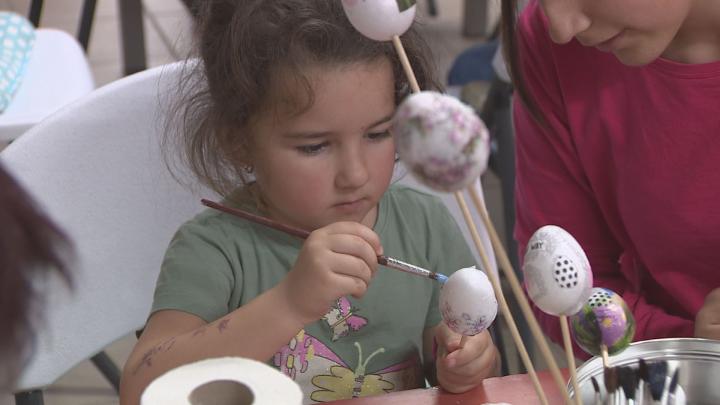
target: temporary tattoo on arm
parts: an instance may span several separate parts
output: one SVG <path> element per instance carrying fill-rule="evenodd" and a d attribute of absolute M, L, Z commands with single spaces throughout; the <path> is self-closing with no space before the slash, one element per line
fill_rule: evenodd
<path fill-rule="evenodd" d="M 207 326 L 203 326 L 195 331 L 192 335 L 192 337 L 195 337 L 199 335 L 204 335 L 207 330 Z"/>
<path fill-rule="evenodd" d="M 147 367 L 151 367 L 155 355 L 169 351 L 174 345 L 176 341 L 175 337 L 172 338 L 149 350 L 144 354 L 140 363 L 133 372 L 133 376 L 137 374 L 141 367 L 145 366 Z M 230 319 L 223 319 L 217 323 L 217 330 L 221 333 L 227 329 Z M 191 336 L 195 337 L 200 335 L 204 335 L 208 328 L 206 325 L 194 331 Z"/>
<path fill-rule="evenodd" d="M 175 344 L 176 338 L 174 337 L 149 350 L 144 354 L 142 359 L 140 363 L 133 372 L 133 375 L 136 375 L 142 366 L 151 367 L 153 358 L 156 354 L 169 351 Z"/>
<path fill-rule="evenodd" d="M 229 321 L 229 319 L 224 319 L 220 321 L 217 326 L 218 330 L 220 333 L 224 332 L 227 328 Z"/>

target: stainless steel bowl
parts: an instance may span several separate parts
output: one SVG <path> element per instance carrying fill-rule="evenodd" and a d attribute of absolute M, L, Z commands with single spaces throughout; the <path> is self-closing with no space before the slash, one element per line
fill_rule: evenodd
<path fill-rule="evenodd" d="M 720 405 L 720 341 L 694 338 L 671 338 L 644 341 L 632 343 L 627 349 L 620 353 L 610 357 L 610 367 L 637 365 L 640 358 L 648 362 L 659 360 L 663 360 L 668 362 L 669 377 L 679 366 L 679 386 L 684 393 L 687 404 L 708 405 Z M 594 404 L 595 392 L 590 378 L 594 376 L 600 387 L 602 397 L 605 398 L 602 359 L 598 357 L 593 357 L 577 369 L 578 384 L 583 404 Z M 572 384 L 568 383 L 569 395 L 574 396 Z M 625 403 L 619 400 L 615 403 Z"/>

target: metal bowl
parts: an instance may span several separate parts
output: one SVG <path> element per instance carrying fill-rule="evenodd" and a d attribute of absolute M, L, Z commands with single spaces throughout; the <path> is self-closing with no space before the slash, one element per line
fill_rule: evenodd
<path fill-rule="evenodd" d="M 646 361 L 663 360 L 668 362 L 668 376 L 672 375 L 676 368 L 680 368 L 678 377 L 679 391 L 684 393 L 687 404 L 708 405 L 716 405 L 720 403 L 720 341 L 714 340 L 691 338 L 668 338 L 643 341 L 632 343 L 627 349 L 620 353 L 610 357 L 610 367 L 636 365 L 641 358 Z M 598 357 L 593 357 L 577 369 L 578 384 L 583 404 L 594 404 L 595 392 L 590 378 L 594 376 L 600 387 L 602 398 L 606 395 L 603 382 L 603 370 L 602 359 Z M 574 396 L 572 384 L 568 383 L 569 395 Z M 614 403 L 625 403 L 619 399 Z"/>

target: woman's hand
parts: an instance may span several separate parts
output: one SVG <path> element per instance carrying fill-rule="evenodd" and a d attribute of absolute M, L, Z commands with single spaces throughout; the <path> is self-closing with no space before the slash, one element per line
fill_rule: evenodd
<path fill-rule="evenodd" d="M 701 338 L 716 339 L 720 340 L 720 287 L 713 290 L 706 296 L 704 304 L 696 316 L 695 323 L 695 337 Z"/>
<path fill-rule="evenodd" d="M 338 298 L 349 294 L 359 299 L 364 295 L 378 266 L 377 256 L 383 253 L 378 235 L 368 227 L 354 222 L 337 222 L 312 232 L 305 242 L 292 269 L 283 281 L 278 285 L 287 301 L 288 306 L 293 312 L 299 321 L 305 324 L 315 321 L 323 316 Z"/>
<path fill-rule="evenodd" d="M 440 386 L 447 391 L 454 393 L 460 393 L 465 392 L 477 386 L 486 378 L 498 375 L 499 363 L 499 354 L 487 330 L 475 336 L 467 336 L 460 347 L 460 343 L 462 336 L 450 330 L 445 324 L 441 323 L 437 328 L 435 336 L 438 346 L 436 365 L 437 380 Z"/>

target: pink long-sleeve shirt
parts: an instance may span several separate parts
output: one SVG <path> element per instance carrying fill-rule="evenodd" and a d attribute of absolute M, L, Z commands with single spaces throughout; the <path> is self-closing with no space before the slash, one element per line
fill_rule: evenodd
<path fill-rule="evenodd" d="M 710 290 L 720 287 L 720 62 L 691 65 L 660 59 L 643 67 L 629 67 L 622 64 L 611 54 L 582 46 L 575 40 L 565 45 L 557 45 L 550 40 L 545 19 L 536 1 L 532 1 L 519 19 L 520 48 L 527 85 L 548 125 L 546 129 L 537 124 L 516 97 L 514 115 L 517 139 L 516 222 L 515 234 L 522 251 L 533 232 L 543 225 L 554 224 L 563 227 L 577 239 L 589 257 L 596 286 L 610 288 L 621 295 L 633 311 L 638 329 L 634 340 L 667 337 L 692 336 L 695 316 Z M 536 311 L 546 332 L 556 341 L 561 341 L 557 318 Z"/>

